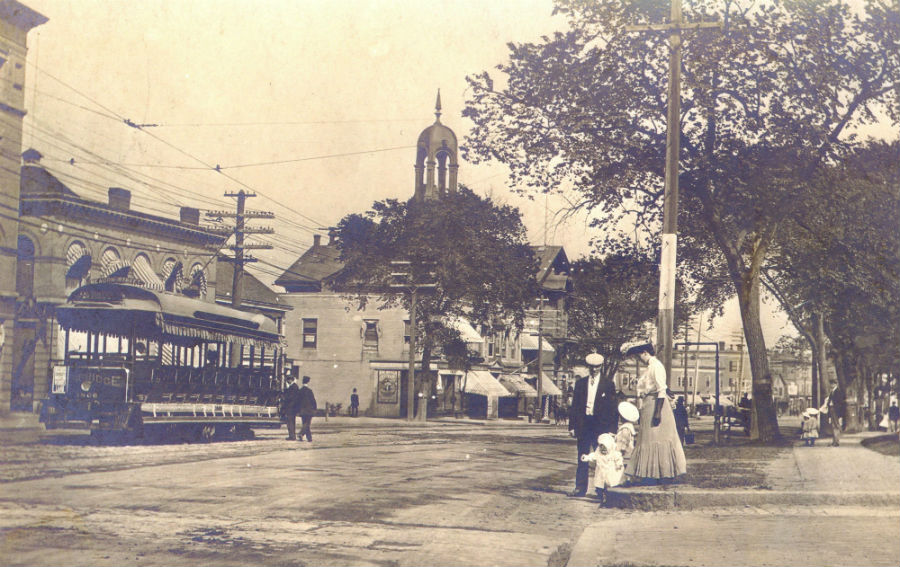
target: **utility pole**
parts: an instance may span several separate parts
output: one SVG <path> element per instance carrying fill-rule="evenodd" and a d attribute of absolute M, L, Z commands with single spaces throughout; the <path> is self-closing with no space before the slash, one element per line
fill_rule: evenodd
<path fill-rule="evenodd" d="M 242 306 L 243 287 L 242 282 L 245 264 L 258 261 L 255 257 L 243 254 L 246 250 L 263 249 L 272 249 L 271 244 L 245 243 L 245 235 L 252 234 L 274 234 L 274 229 L 270 227 L 246 227 L 245 222 L 249 219 L 274 219 L 274 213 L 269 211 L 249 211 L 245 209 L 246 199 L 257 195 L 240 190 L 236 193 L 225 193 L 225 197 L 237 198 L 236 212 L 224 211 L 208 211 L 205 215 L 209 218 L 235 218 L 234 228 L 229 227 L 221 229 L 222 233 L 235 234 L 235 244 L 228 247 L 234 252 L 234 256 L 222 260 L 234 263 L 233 272 L 231 306 L 236 309 Z M 241 361 L 241 346 L 237 343 L 232 343 L 230 349 L 231 367 L 238 366 Z"/>
<path fill-rule="evenodd" d="M 680 118 L 681 40 L 681 30 L 723 27 L 720 22 L 685 23 L 682 17 L 681 0 L 671 0 L 670 22 L 664 24 L 627 26 L 626 31 L 669 31 L 670 50 L 667 121 L 667 133 L 664 198 L 663 209 L 664 213 L 661 246 L 659 309 L 657 328 L 657 345 L 670 387 L 672 383 L 672 368 L 677 237 L 678 189 L 678 163 L 680 151 Z"/>
<path fill-rule="evenodd" d="M 538 423 L 543 422 L 543 411 L 542 380 L 543 376 L 542 367 L 543 326 L 543 305 L 545 297 L 541 296 L 539 300 L 538 313 L 538 340 L 537 363 L 537 371 L 536 388 L 538 400 L 539 416 Z"/>
<path fill-rule="evenodd" d="M 415 362 L 417 331 L 417 301 L 419 290 L 436 288 L 436 283 L 421 283 L 415 282 L 411 261 L 390 261 L 391 266 L 396 270 L 390 274 L 395 283 L 391 283 L 388 287 L 405 289 L 410 295 L 410 331 L 407 392 L 407 421 L 414 421 L 415 417 L 416 398 L 415 379 Z M 424 422 L 427 418 L 427 398 L 419 413 L 418 420 Z M 423 359 L 423 368 L 425 363 Z"/>

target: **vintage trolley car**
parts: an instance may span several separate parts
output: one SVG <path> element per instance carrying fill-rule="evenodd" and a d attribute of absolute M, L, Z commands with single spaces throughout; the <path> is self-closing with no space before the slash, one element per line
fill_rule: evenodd
<path fill-rule="evenodd" d="M 184 296 L 120 283 L 93 283 L 78 288 L 56 312 L 58 322 L 65 331 L 65 363 L 54 366 L 49 397 L 42 403 L 41 420 L 47 428 L 89 428 L 93 433 L 126 432 L 140 438 L 147 433 L 201 439 L 229 433 L 252 435 L 252 427 L 280 427 L 278 404 L 283 385 L 281 367 L 282 340 L 274 322 L 267 317 Z"/>

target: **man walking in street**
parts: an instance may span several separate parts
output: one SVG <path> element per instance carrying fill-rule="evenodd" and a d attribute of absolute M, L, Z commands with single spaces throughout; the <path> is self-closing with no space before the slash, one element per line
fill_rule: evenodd
<path fill-rule="evenodd" d="M 282 402 L 282 414 L 288 429 L 288 440 L 296 440 L 296 419 L 299 406 L 300 390 L 296 382 L 296 377 L 292 375 L 287 377 L 288 386 L 284 392 Z"/>
<path fill-rule="evenodd" d="M 575 383 L 572 403 L 570 407 L 568 427 L 577 440 L 577 463 L 575 489 L 567 495 L 574 497 L 586 496 L 589 477 L 589 463 L 581 460 L 582 455 L 590 454 L 597 446 L 597 437 L 603 433 L 615 434 L 618 424 L 618 412 L 615 386 L 612 381 L 603 377 L 601 367 L 605 358 L 597 353 L 591 353 L 584 359 L 588 367 L 588 377 L 580 377 Z"/>
<path fill-rule="evenodd" d="M 310 380 L 310 376 L 303 376 L 302 381 L 302 386 L 299 390 L 298 411 L 301 418 L 302 425 L 298 441 L 303 441 L 304 435 L 307 441 L 311 442 L 312 440 L 310 427 L 312 418 L 317 408 L 315 397 L 309 385 Z"/>

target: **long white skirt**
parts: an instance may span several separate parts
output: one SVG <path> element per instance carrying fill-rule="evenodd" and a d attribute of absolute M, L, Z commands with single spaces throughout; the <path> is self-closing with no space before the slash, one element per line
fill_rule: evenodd
<path fill-rule="evenodd" d="M 649 478 L 656 479 L 673 478 L 686 473 L 686 460 L 676 427 L 673 412 L 667 400 L 662 407 L 660 424 L 656 427 L 651 426 L 656 400 L 656 393 L 645 395 L 640 413 L 640 425 L 634 450 L 627 465 L 626 474 L 637 479 Z"/>

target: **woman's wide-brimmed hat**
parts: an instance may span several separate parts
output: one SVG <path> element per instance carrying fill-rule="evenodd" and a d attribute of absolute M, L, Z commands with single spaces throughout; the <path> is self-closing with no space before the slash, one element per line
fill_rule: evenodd
<path fill-rule="evenodd" d="M 622 418 L 630 422 L 637 422 L 639 419 L 639 410 L 634 404 L 624 401 L 618 404 L 618 411 Z"/>
<path fill-rule="evenodd" d="M 602 365 L 604 361 L 604 357 L 598 353 L 592 353 L 587 355 L 585 359 L 585 363 L 589 366 L 597 367 Z"/>
<path fill-rule="evenodd" d="M 621 347 L 621 351 L 624 356 L 636 355 L 645 352 L 653 352 L 653 346 L 651 342 L 647 340 L 640 340 L 642 341 L 637 341 L 626 343 Z"/>
<path fill-rule="evenodd" d="M 819 414 L 818 410 L 814 408 L 807 408 L 804 413 L 808 416 L 813 417 Z"/>

